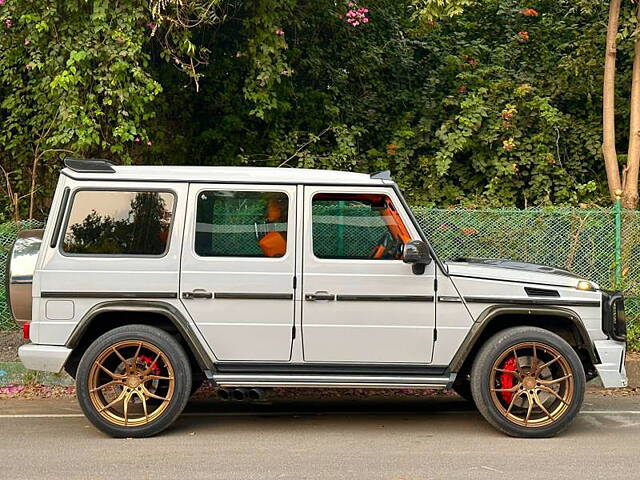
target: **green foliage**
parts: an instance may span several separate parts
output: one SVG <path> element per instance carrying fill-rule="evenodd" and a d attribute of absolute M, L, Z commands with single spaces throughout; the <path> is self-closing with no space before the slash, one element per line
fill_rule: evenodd
<path fill-rule="evenodd" d="M 229 0 L 155 0 L 151 2 L 88 0 L 70 2 L 6 0 L 0 7 L 0 95 L 0 159 L 18 196 L 28 195 L 35 171 L 36 216 L 44 216 L 62 156 L 101 156 L 119 163 L 253 165 L 342 169 L 369 172 L 388 168 L 413 201 L 436 206 L 542 206 L 608 202 L 600 149 L 602 63 L 607 13 L 607 3 L 594 0 L 485 0 L 362 0 L 354 1 L 302 0 L 240 2 Z M 625 1 L 621 28 L 619 66 L 619 140 L 623 146 L 628 126 L 625 122 L 634 26 L 633 5 Z M 348 11 L 365 10 L 366 22 L 349 23 Z M 11 217 L 10 201 L 0 202 L 0 216 Z M 26 214 L 27 200 L 21 200 L 22 216 Z"/>

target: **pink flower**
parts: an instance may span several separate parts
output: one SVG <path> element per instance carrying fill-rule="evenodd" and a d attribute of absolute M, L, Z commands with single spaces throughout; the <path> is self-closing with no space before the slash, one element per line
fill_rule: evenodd
<path fill-rule="evenodd" d="M 140 138 L 139 137 L 135 137 L 134 140 L 134 141 L 138 143 L 140 142 Z"/>
<path fill-rule="evenodd" d="M 11 28 L 13 25 L 13 23 L 11 19 L 5 19 L 4 23 L 7 28 Z"/>
<path fill-rule="evenodd" d="M 148 27 L 150 29 L 155 29 L 156 25 L 155 23 L 151 22 L 147 23 L 146 22 L 146 27 Z"/>
<path fill-rule="evenodd" d="M 279 28 L 275 30 L 275 34 L 279 36 L 284 36 L 284 32 L 282 28 Z"/>
<path fill-rule="evenodd" d="M 349 2 L 348 6 L 351 8 L 345 13 L 346 22 L 355 27 L 359 25 L 369 23 L 369 19 L 366 14 L 370 11 L 366 8 L 355 8 L 356 6 L 353 2 Z"/>
<path fill-rule="evenodd" d="M 0 6 L 4 5 L 5 4 L 5 0 L 0 0 Z"/>
<path fill-rule="evenodd" d="M 152 143 L 150 140 L 146 142 L 147 144 L 147 146 L 151 146 L 152 144 Z"/>

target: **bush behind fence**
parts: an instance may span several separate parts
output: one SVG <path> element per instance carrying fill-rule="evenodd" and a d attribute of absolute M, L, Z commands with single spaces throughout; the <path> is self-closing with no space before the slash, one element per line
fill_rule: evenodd
<path fill-rule="evenodd" d="M 616 209 L 591 209 L 561 208 L 516 210 L 512 209 L 488 209 L 476 210 L 454 209 L 431 209 L 423 207 L 414 207 L 414 213 L 442 260 L 449 260 L 459 257 L 475 257 L 508 258 L 520 261 L 544 264 L 565 268 L 588 279 L 598 282 L 602 288 L 614 289 L 617 282 L 627 295 L 626 302 L 630 333 L 629 344 L 636 349 L 640 349 L 640 213 L 628 211 L 622 212 L 621 246 L 618 253 L 621 259 L 620 277 L 616 283 Z M 41 223 L 33 221 L 0 225 L 0 279 L 4 286 L 5 262 L 8 251 L 19 230 L 40 227 Z M 0 292 L 0 330 L 15 328 L 2 288 Z"/>

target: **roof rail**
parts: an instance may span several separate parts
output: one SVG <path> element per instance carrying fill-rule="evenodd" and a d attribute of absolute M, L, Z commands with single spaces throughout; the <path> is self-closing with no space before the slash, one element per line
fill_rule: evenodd
<path fill-rule="evenodd" d="M 388 170 L 384 170 L 386 171 L 381 171 L 376 173 L 370 174 L 370 178 L 374 179 L 387 180 L 392 180 L 391 172 Z"/>
<path fill-rule="evenodd" d="M 102 159 L 85 159 L 65 158 L 64 162 L 64 166 L 76 172 L 91 173 L 115 173 L 115 169 L 113 168 L 113 164 L 106 160 Z"/>

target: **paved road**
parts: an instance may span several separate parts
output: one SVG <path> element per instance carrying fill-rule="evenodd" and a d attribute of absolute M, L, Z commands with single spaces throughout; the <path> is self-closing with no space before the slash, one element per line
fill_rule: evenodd
<path fill-rule="evenodd" d="M 0 478 L 7 479 L 196 479 L 371 479 L 406 480 L 414 479 L 575 478 L 640 478 L 640 396 L 614 397 L 590 394 L 579 417 L 561 437 L 541 440 L 515 440 L 494 431 L 469 405 L 450 396 L 392 401 L 371 399 L 359 402 L 339 400 L 321 402 L 291 401 L 257 405 L 248 405 L 201 401 L 191 403 L 175 426 L 160 436 L 148 439 L 111 439 L 98 432 L 80 415 L 74 400 L 0 400 Z"/>

